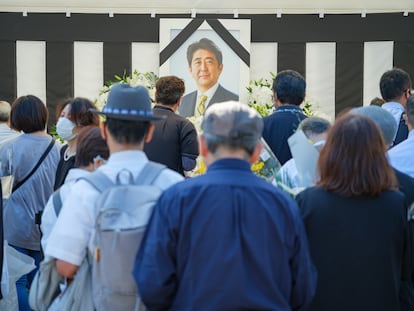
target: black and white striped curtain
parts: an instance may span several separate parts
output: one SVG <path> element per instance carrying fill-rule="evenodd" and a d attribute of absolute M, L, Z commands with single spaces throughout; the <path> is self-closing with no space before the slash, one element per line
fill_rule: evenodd
<path fill-rule="evenodd" d="M 113 18 L 100 14 L 73 14 L 70 19 L 61 14 L 30 14 L 26 18 L 16 13 L 0 13 L 0 20 L 0 99 L 11 101 L 17 96 L 28 94 L 36 95 L 46 102 L 51 114 L 50 124 L 54 122 L 54 109 L 58 99 L 70 96 L 81 96 L 93 99 L 97 97 L 98 91 L 106 81 L 113 80 L 114 74 L 130 73 L 134 69 L 159 73 L 159 19 L 141 15 L 118 15 Z M 284 69 L 295 69 L 303 74 L 307 81 L 307 99 L 312 102 L 314 108 L 332 118 L 344 108 L 369 104 L 370 100 L 379 95 L 379 78 L 383 72 L 395 66 L 405 68 L 414 78 L 414 39 L 409 39 L 414 20 L 412 16 L 405 17 L 400 14 L 377 14 L 364 18 L 357 15 L 332 15 L 320 20 L 317 16 L 301 15 L 277 17 L 266 15 L 242 16 L 238 18 L 250 18 L 252 35 L 250 50 L 250 79 L 270 77 L 269 72 L 277 72 Z M 223 18 L 223 16 L 208 16 L 208 18 Z"/>

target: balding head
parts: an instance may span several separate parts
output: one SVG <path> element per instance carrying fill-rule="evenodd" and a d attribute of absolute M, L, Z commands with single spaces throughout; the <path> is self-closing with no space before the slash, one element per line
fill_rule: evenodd
<path fill-rule="evenodd" d="M 11 104 L 5 101 L 0 101 L 0 123 L 5 123 L 9 121 L 10 114 L 11 108 Z"/>

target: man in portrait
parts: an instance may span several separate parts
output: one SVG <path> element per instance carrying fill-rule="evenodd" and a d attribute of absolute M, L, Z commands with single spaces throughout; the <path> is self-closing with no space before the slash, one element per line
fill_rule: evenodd
<path fill-rule="evenodd" d="M 183 97 L 181 105 L 179 109 L 179 114 L 185 117 L 194 116 L 202 116 L 207 108 L 213 104 L 231 100 L 237 101 L 239 96 L 224 88 L 218 81 L 223 69 L 222 56 L 221 50 L 216 46 L 214 42 L 207 38 L 203 38 L 189 45 L 187 52 L 187 59 L 189 67 L 189 71 L 197 85 L 197 90 L 188 94 Z"/>

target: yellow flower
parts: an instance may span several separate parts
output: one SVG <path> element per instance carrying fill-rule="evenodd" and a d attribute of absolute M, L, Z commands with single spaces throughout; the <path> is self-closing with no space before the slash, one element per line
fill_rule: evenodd
<path fill-rule="evenodd" d="M 263 168 L 264 164 L 264 162 L 258 161 L 256 161 L 256 162 L 252 164 L 251 169 L 253 172 L 258 173 L 259 173 L 262 168 Z"/>
<path fill-rule="evenodd" d="M 199 169 L 200 170 L 198 170 L 200 174 L 204 174 L 206 171 L 206 167 L 205 162 L 201 159 L 200 158 Z"/>
<path fill-rule="evenodd" d="M 196 160 L 196 166 L 193 170 L 189 171 L 186 171 L 185 174 L 186 177 L 194 177 L 205 173 L 206 171 L 206 166 L 204 161 L 202 157 L 200 155 Z"/>

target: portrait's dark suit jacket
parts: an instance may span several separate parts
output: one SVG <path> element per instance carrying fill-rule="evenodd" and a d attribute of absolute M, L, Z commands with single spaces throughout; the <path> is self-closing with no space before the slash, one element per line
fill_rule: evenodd
<path fill-rule="evenodd" d="M 183 97 L 181 104 L 178 111 L 179 114 L 184 117 L 189 117 L 194 115 L 194 113 L 197 97 L 197 91 L 188 94 Z M 235 101 L 239 101 L 239 96 L 231 92 L 219 85 L 216 91 L 210 101 L 209 106 L 213 104 L 231 100 Z"/>

